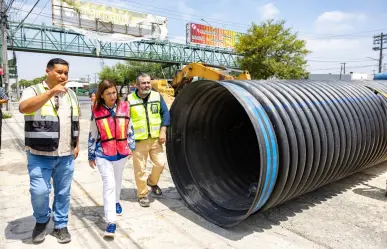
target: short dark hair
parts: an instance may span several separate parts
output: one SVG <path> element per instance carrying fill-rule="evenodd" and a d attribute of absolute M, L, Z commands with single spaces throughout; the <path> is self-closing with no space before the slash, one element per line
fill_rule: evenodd
<path fill-rule="evenodd" d="M 144 78 L 147 77 L 151 78 L 151 76 L 149 74 L 145 73 L 140 73 L 136 78 L 136 83 L 139 83 L 140 82 L 140 78 Z"/>
<path fill-rule="evenodd" d="M 54 68 L 55 64 L 59 64 L 69 66 L 69 63 L 66 61 L 60 58 L 54 58 L 50 60 L 47 64 L 47 68 L 51 70 Z"/>

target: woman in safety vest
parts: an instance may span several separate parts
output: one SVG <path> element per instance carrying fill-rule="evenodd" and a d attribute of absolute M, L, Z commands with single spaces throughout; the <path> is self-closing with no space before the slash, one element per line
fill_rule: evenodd
<path fill-rule="evenodd" d="M 111 80 L 104 80 L 99 84 L 92 110 L 88 146 L 88 158 L 90 167 L 94 169 L 97 166 L 102 178 L 103 184 L 103 191 L 105 219 L 108 224 L 104 236 L 113 237 L 116 229 L 116 215 L 122 215 L 122 208 L 119 201 L 122 183 L 123 170 L 128 158 L 130 158 L 135 147 L 135 143 L 133 129 L 130 117 L 130 107 L 128 101 L 121 101 L 117 95 L 117 88 L 115 82 Z"/>

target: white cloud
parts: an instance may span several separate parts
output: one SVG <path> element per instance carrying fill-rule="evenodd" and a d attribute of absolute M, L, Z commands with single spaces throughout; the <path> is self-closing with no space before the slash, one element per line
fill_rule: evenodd
<path fill-rule="evenodd" d="M 366 57 L 377 57 L 376 52 L 372 51 L 372 44 L 369 39 L 365 38 L 361 39 L 321 39 L 307 40 L 307 48 L 313 52 L 308 57 L 309 61 L 308 62 L 309 65 L 308 70 L 313 73 L 340 73 L 340 63 L 347 63 L 346 66 L 347 72 L 357 72 L 372 73 L 372 69 L 377 69 L 377 62 Z"/>
<path fill-rule="evenodd" d="M 274 19 L 278 16 L 280 12 L 278 8 L 272 3 L 269 3 L 262 6 L 260 6 L 258 10 L 260 14 L 262 19 L 265 20 L 270 19 Z"/>
<path fill-rule="evenodd" d="M 315 22 L 316 33 L 326 33 L 333 34 L 346 33 L 354 31 L 357 23 L 365 21 L 368 17 L 364 14 L 360 13 L 354 13 L 338 11 L 333 11 L 329 12 L 325 12 L 318 17 Z"/>
<path fill-rule="evenodd" d="M 322 24 L 318 23 L 317 25 L 316 23 L 316 29 L 317 33 L 335 34 L 339 34 L 348 33 L 355 31 L 356 29 L 353 25 L 349 24 L 344 24 L 346 23 L 340 24 L 328 24 L 326 23 Z"/>
<path fill-rule="evenodd" d="M 317 17 L 315 21 L 313 34 L 301 36 L 300 38 L 307 41 L 307 48 L 312 51 L 308 58 L 308 70 L 313 73 L 340 73 L 340 63 L 346 63 L 346 72 L 353 72 L 372 73 L 372 70 L 377 68 L 376 66 L 377 62 L 366 57 L 377 57 L 377 55 L 372 49 L 372 38 L 356 38 L 346 35 L 350 33 L 357 32 L 360 26 L 364 26 L 367 21 L 367 16 L 362 13 L 335 11 L 330 11 L 323 13 Z"/>
<path fill-rule="evenodd" d="M 362 21 L 367 19 L 367 17 L 365 14 L 359 13 L 348 13 L 340 11 L 333 11 L 329 12 L 325 12 L 318 17 L 316 22 L 338 22 L 351 21 L 355 20 Z"/>
<path fill-rule="evenodd" d="M 337 39 L 317 39 L 315 40 L 307 40 L 307 45 L 308 49 L 315 51 L 326 50 L 332 50 L 341 49 L 352 48 L 359 45 L 359 41 L 357 40 Z"/>

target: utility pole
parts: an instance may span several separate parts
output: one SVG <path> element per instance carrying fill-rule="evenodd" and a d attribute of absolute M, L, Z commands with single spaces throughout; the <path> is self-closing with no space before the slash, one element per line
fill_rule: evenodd
<path fill-rule="evenodd" d="M 8 64 L 7 43 L 7 35 L 6 31 L 7 19 L 7 15 L 5 5 L 5 0 L 0 0 L 1 20 L 0 19 L 1 25 L 1 33 L 2 49 L 3 69 L 3 74 L 5 86 L 5 88 L 9 96 L 11 93 L 11 88 L 9 82 L 9 71 Z M 10 101 L 9 101 L 6 106 L 6 110 L 9 111 L 10 109 Z"/>
<path fill-rule="evenodd" d="M 341 63 L 343 66 L 343 73 L 345 76 L 346 72 L 346 63 Z"/>
<path fill-rule="evenodd" d="M 387 47 L 384 47 L 384 43 L 387 43 L 387 34 L 380 33 L 382 34 L 375 36 L 374 37 L 374 45 L 376 45 L 373 49 L 374 51 L 378 51 L 380 52 L 379 57 L 379 73 L 383 72 L 382 71 L 383 59 L 383 50 L 386 49 L 387 49 Z"/>
<path fill-rule="evenodd" d="M 341 62 L 340 67 L 341 65 L 340 74 L 340 81 L 342 78 L 342 74 L 343 66 Z"/>

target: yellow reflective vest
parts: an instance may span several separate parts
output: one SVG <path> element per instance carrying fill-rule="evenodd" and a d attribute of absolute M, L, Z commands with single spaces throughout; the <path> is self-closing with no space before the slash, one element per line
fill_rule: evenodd
<path fill-rule="evenodd" d="M 24 114 L 25 126 L 25 145 L 30 147 L 36 150 L 49 152 L 54 151 L 58 148 L 59 142 L 60 125 L 59 118 L 53 103 L 50 99 L 38 110 L 36 112 Z M 66 96 L 71 108 L 71 144 L 74 148 L 77 144 L 79 133 L 79 111 L 77 98 L 74 92 L 70 88 Z M 32 86 L 37 95 L 43 94 L 46 90 L 42 84 L 39 84 Z"/>
<path fill-rule="evenodd" d="M 155 91 L 151 91 L 150 95 L 146 104 L 142 99 L 137 96 L 135 92 L 131 93 L 128 97 L 128 100 L 130 104 L 130 112 L 134 133 L 135 140 L 144 140 L 150 138 L 157 138 L 159 137 L 162 120 L 160 113 L 160 108 L 161 106 L 160 101 L 161 97 L 159 93 Z"/>

